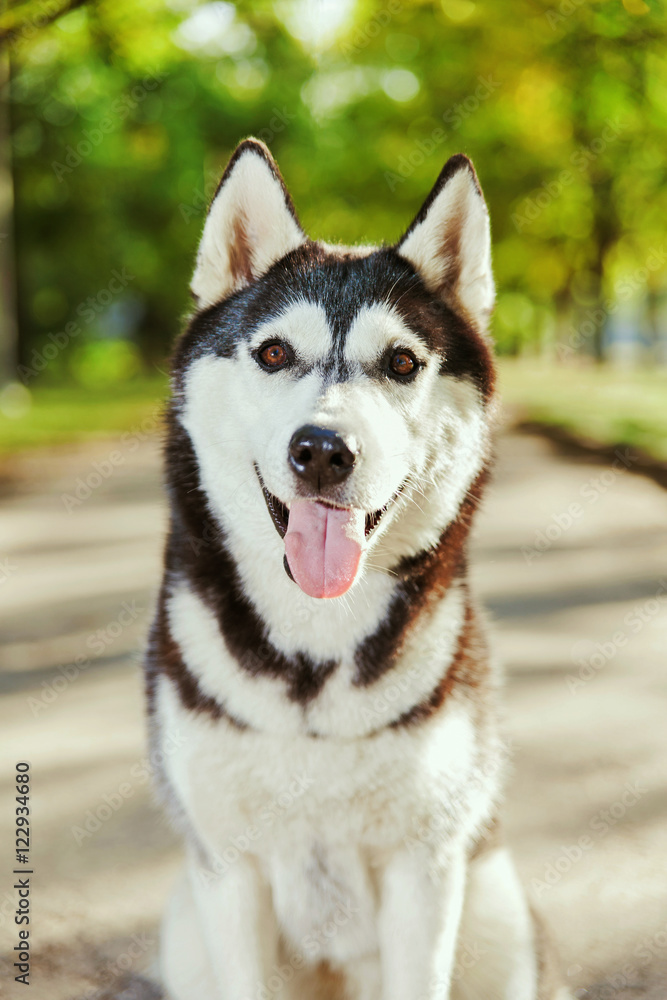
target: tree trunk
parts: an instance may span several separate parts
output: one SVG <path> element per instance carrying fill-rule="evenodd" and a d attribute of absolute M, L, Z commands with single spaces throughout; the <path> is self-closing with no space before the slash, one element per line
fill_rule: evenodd
<path fill-rule="evenodd" d="M 10 65 L 8 52 L 0 52 L 0 386 L 16 379 L 18 329 L 16 315 L 16 296 L 13 227 L 13 210 L 14 206 L 9 103 Z"/>
<path fill-rule="evenodd" d="M 660 314 L 660 301 L 655 289 L 648 288 L 647 296 L 646 309 L 648 329 L 650 339 L 649 356 L 649 364 L 658 364 L 663 361 L 661 347 Z"/>

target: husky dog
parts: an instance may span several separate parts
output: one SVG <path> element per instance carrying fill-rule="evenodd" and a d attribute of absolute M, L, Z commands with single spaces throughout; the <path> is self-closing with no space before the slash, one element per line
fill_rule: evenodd
<path fill-rule="evenodd" d="M 264 144 L 249 138 L 235 150 L 209 209 L 192 282 L 196 311 L 175 349 L 166 456 L 170 517 L 164 579 L 146 662 L 153 743 L 163 759 L 160 788 L 187 842 L 187 865 L 164 920 L 160 966 L 169 1000 L 316 1000 L 532 1000 L 562 996 L 547 980 L 544 949 L 508 853 L 496 834 L 505 755 L 497 724 L 497 677 L 466 577 L 467 539 L 489 465 L 494 373 L 487 326 L 494 299 L 488 214 L 473 166 L 463 154 L 451 158 L 406 234 L 394 246 L 345 248 L 312 241 L 304 234 L 276 164 Z"/>

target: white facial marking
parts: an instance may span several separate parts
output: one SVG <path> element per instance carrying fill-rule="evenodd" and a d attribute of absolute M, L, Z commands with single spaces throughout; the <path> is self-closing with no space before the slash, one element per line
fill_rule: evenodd
<path fill-rule="evenodd" d="M 408 348 L 414 352 L 417 357 L 429 357 L 430 353 L 421 339 L 408 327 L 403 318 L 393 307 L 385 302 L 362 306 L 353 320 L 345 342 L 345 358 L 362 363 L 375 362 L 389 347 Z"/>
<path fill-rule="evenodd" d="M 364 306 L 354 319 L 345 342 L 345 360 L 352 368 L 346 381 L 328 383 L 318 364 L 330 360 L 333 338 L 323 307 L 300 299 L 253 332 L 249 341 L 240 343 L 235 358 L 206 356 L 193 362 L 188 370 L 180 419 L 195 445 L 203 487 L 215 516 L 224 527 L 244 585 L 280 649 L 292 650 L 298 635 L 315 657 L 328 657 L 336 647 L 335 630 L 345 618 L 346 598 L 314 603 L 323 610 L 304 609 L 298 601 L 310 602 L 287 577 L 283 567 L 284 545 L 268 513 L 255 469 L 256 464 L 268 490 L 289 506 L 300 486 L 287 458 L 290 439 L 297 429 L 309 423 L 335 430 L 358 448 L 360 458 L 335 501 L 371 513 L 389 506 L 365 545 L 355 587 L 366 581 L 355 625 L 344 632 L 350 640 L 371 632 L 370 621 L 383 612 L 392 587 L 387 575 L 401 558 L 434 545 L 455 514 L 487 454 L 485 415 L 480 395 L 472 384 L 439 374 L 440 363 L 393 309 L 385 305 Z M 363 372 L 393 347 L 409 349 L 426 365 L 409 384 Z M 289 344 L 295 353 L 299 370 L 266 373 L 251 354 L 272 338 Z"/>
<path fill-rule="evenodd" d="M 295 351 L 298 360 L 313 365 L 329 356 L 333 343 L 330 329 L 325 310 L 318 304 L 301 299 L 297 299 L 277 317 L 261 324 L 253 334 L 248 345 L 250 351 L 255 349 L 265 342 L 274 339 L 287 342 Z M 271 384 L 264 381 L 261 384 L 267 387 Z M 271 378 L 278 376 L 277 372 L 271 374 Z"/>

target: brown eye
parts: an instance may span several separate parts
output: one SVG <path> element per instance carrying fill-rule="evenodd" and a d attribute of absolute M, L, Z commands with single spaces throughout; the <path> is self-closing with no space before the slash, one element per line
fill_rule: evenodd
<path fill-rule="evenodd" d="M 285 366 L 291 359 L 287 348 L 282 344 L 278 342 L 274 342 L 263 345 L 259 350 L 256 356 L 259 363 L 265 370 L 271 371 L 279 369 Z"/>
<path fill-rule="evenodd" d="M 392 355 L 390 362 L 390 368 L 392 373 L 400 377 L 412 375 L 417 370 L 418 364 L 412 353 L 405 351 L 398 351 Z"/>

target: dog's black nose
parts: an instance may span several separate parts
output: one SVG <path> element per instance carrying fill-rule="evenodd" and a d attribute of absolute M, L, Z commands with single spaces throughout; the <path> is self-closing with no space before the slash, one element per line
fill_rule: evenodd
<path fill-rule="evenodd" d="M 295 472 L 310 485 L 316 489 L 339 483 L 351 472 L 355 462 L 356 456 L 338 432 L 311 425 L 306 425 L 295 432 L 289 444 L 289 460 Z"/>

